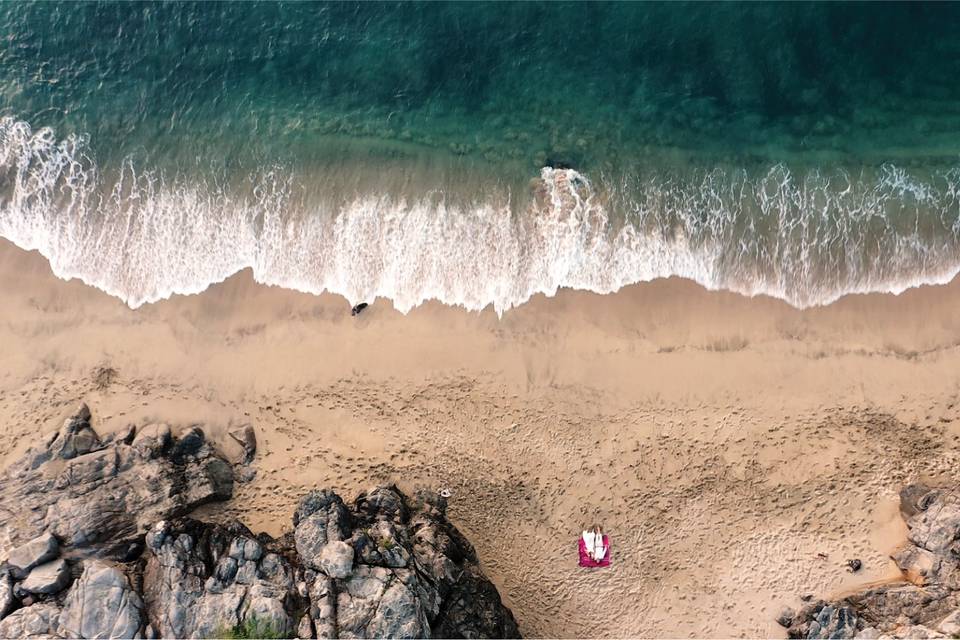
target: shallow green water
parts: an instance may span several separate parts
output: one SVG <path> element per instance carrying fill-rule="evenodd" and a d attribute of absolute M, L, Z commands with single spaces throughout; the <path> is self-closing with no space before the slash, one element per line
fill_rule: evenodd
<path fill-rule="evenodd" d="M 776 295 L 799 305 L 823 303 L 850 291 L 887 290 L 950 278 L 958 266 L 960 115 L 960 8 L 952 4 L 654 3 L 6 3 L 0 14 L 0 235 L 44 252 L 61 275 L 76 275 L 135 304 L 198 289 L 249 265 L 262 281 L 313 291 L 334 290 L 356 301 L 383 294 L 405 309 L 425 298 L 501 310 L 563 285 L 609 292 L 627 283 L 672 275 L 691 277 L 708 286 Z M 530 184 L 547 167 L 548 198 Z M 585 181 L 570 191 L 566 168 Z"/>

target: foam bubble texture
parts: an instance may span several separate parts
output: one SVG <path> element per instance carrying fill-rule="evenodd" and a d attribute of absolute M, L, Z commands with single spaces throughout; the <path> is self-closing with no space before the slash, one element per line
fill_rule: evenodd
<path fill-rule="evenodd" d="M 80 136 L 58 140 L 53 132 L 7 117 L 0 119 L 0 235 L 47 258 L 58 278 L 78 278 L 136 307 L 177 294 L 194 294 L 249 266 L 258 282 L 314 293 L 334 292 L 355 303 L 385 296 L 403 313 L 431 298 L 476 311 L 491 305 L 500 314 L 539 293 L 554 295 L 561 286 L 607 293 L 633 283 L 672 276 L 690 278 L 709 288 L 775 296 L 799 307 L 828 303 L 849 292 L 900 291 L 912 286 L 949 281 L 957 272 L 960 261 L 960 170 L 954 169 L 919 178 L 894 165 L 854 176 L 841 171 L 809 171 L 800 177 L 781 165 L 756 178 L 745 171 L 715 170 L 684 176 L 629 176 L 597 184 L 572 169 L 542 169 L 530 207 L 517 216 L 506 202 L 454 206 L 430 193 L 406 198 L 370 193 L 336 205 L 308 204 L 292 173 L 281 168 L 264 169 L 248 177 L 248 189 L 205 181 L 172 180 L 126 163 L 109 181 L 101 174 Z M 615 202 L 620 211 L 616 223 L 609 212 Z"/>

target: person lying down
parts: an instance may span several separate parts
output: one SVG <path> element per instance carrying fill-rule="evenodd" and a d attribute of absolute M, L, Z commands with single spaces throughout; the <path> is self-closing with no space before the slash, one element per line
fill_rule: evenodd
<path fill-rule="evenodd" d="M 583 532 L 579 540 L 579 565 L 583 567 L 604 567 L 610 565 L 610 544 L 608 536 L 604 534 L 602 529 L 599 525 L 595 525 L 590 529 Z"/>

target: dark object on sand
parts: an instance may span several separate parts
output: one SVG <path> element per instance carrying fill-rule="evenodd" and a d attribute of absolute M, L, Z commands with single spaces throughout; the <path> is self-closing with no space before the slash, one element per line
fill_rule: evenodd
<path fill-rule="evenodd" d="M 847 561 L 847 566 L 851 572 L 857 572 L 862 568 L 862 564 L 861 560 L 857 559 L 852 559 Z"/>
<path fill-rule="evenodd" d="M 366 308 L 368 307 L 368 303 L 359 303 L 351 309 L 351 316 L 356 316 Z"/>

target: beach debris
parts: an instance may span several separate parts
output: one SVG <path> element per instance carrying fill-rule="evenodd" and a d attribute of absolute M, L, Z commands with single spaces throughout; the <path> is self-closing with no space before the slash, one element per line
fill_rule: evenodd
<path fill-rule="evenodd" d="M 849 571 L 854 573 L 859 571 L 862 567 L 862 563 L 860 559 L 851 559 L 846 562 Z"/>
<path fill-rule="evenodd" d="M 368 307 L 368 303 L 360 303 L 351 308 L 351 316 L 355 316 L 359 315 L 362 311 Z"/>
<path fill-rule="evenodd" d="M 452 491 L 447 488 L 443 488 L 438 491 L 439 496 L 443 498 L 450 498 L 452 495 Z"/>
<path fill-rule="evenodd" d="M 818 558 L 823 559 L 828 559 L 828 554 L 822 552 L 818 552 L 816 555 Z"/>

